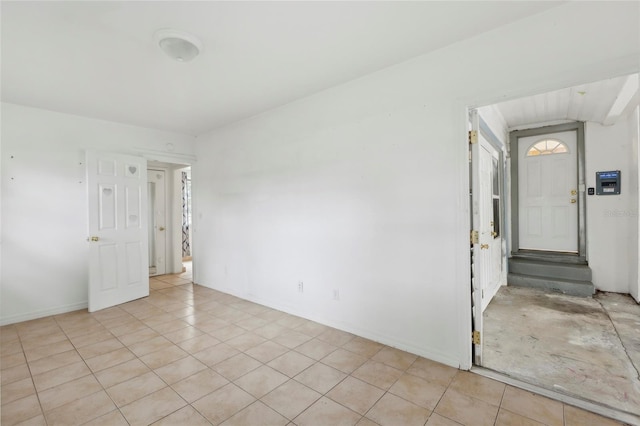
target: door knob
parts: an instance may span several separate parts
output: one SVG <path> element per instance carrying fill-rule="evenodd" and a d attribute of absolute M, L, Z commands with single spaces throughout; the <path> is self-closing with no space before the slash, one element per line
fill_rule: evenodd
<path fill-rule="evenodd" d="M 575 190 L 571 190 L 571 195 L 573 196 L 577 195 L 577 191 L 574 189 Z"/>
<path fill-rule="evenodd" d="M 159 229 L 159 231 L 164 231 L 165 229 L 165 227 L 160 226 Z"/>
<path fill-rule="evenodd" d="M 87 238 L 87 241 L 95 242 L 99 241 L 99 237 L 95 236 L 92 236 Z"/>
<path fill-rule="evenodd" d="M 569 201 L 573 204 L 577 202 L 577 200 L 576 199 L 572 199 Z"/>
<path fill-rule="evenodd" d="M 494 231 L 492 232 L 491 233 L 492 237 L 494 237 L 494 238 L 498 236 L 498 233 Z"/>
<path fill-rule="evenodd" d="M 489 244 L 481 244 L 480 248 L 483 249 L 487 249 L 489 248 Z"/>

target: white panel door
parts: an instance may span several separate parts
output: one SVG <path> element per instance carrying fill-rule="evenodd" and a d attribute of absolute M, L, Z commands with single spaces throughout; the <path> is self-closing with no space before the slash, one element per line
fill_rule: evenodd
<path fill-rule="evenodd" d="M 149 276 L 162 275 L 166 273 L 166 241 L 167 235 L 166 226 L 167 222 L 166 218 L 165 171 L 149 169 L 147 172 L 148 176 L 148 201 L 149 213 L 148 224 L 149 246 Z"/>
<path fill-rule="evenodd" d="M 89 258 L 89 311 L 92 312 L 149 295 L 147 221 L 147 183 L 146 160 L 139 157 L 110 153 L 89 152 L 87 154 L 87 182 L 88 186 L 90 251 Z"/>
<path fill-rule="evenodd" d="M 472 229 L 478 232 L 478 241 L 472 245 L 472 277 L 473 330 L 482 334 L 483 313 L 500 286 L 502 274 L 502 237 L 496 229 L 495 219 L 500 217 L 499 196 L 500 179 L 499 170 L 499 154 L 493 146 L 478 131 L 478 141 L 471 146 L 471 187 Z M 482 365 L 482 342 L 474 345 L 474 362 L 478 365 Z M 473 124 L 474 129 L 478 129 L 477 116 L 474 115 Z M 493 203 L 497 198 L 498 204 Z"/>
<path fill-rule="evenodd" d="M 480 280 L 480 298 L 482 311 L 484 311 L 497 291 L 500 284 L 501 274 L 501 236 L 494 233 L 494 226 L 495 212 L 499 216 L 499 204 L 494 206 L 494 187 L 499 179 L 497 163 L 500 155 L 480 133 L 478 143 L 478 152 L 477 156 L 478 166 L 476 173 L 477 185 L 473 203 L 475 223 L 473 228 L 479 232 L 479 246 L 475 252 L 474 256 L 479 263 L 478 276 Z"/>
<path fill-rule="evenodd" d="M 519 216 L 519 249 L 578 253 L 577 136 L 576 130 L 557 133 L 519 138 L 518 146 L 518 194 Z"/>
<path fill-rule="evenodd" d="M 486 247 L 483 252 L 486 271 L 482 287 L 482 310 L 484 311 L 500 287 L 502 275 L 502 238 L 500 226 L 501 219 L 500 200 L 501 177 L 499 172 L 500 166 L 500 154 L 480 133 L 479 137 L 480 151 L 480 191 L 480 216 L 479 235 L 481 247 Z"/>

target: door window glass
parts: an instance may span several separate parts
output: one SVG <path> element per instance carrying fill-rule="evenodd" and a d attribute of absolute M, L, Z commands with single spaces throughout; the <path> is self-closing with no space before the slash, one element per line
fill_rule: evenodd
<path fill-rule="evenodd" d="M 567 145 L 560 141 L 553 139 L 547 139 L 537 142 L 530 147 L 527 152 L 527 157 L 543 155 L 556 154 L 568 153 L 569 151 Z"/>

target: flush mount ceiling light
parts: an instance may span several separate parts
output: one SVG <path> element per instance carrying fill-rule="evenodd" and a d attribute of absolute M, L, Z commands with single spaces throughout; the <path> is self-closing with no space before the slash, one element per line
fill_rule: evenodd
<path fill-rule="evenodd" d="M 194 36 L 186 32 L 170 29 L 161 29 L 156 32 L 154 38 L 160 49 L 170 57 L 180 62 L 188 62 L 195 58 L 200 52 L 202 48 L 202 43 Z"/>

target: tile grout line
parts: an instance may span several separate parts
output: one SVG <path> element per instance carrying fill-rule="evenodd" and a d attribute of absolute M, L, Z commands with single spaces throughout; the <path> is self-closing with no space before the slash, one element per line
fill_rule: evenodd
<path fill-rule="evenodd" d="M 335 401 L 328 396 L 328 393 L 337 386 L 345 380 L 346 380 L 347 377 L 354 377 L 349 373 L 340 381 L 334 385 L 331 389 L 327 390 L 322 396 L 328 398 L 349 410 L 352 411 L 350 408 L 345 406 L 341 403 L 337 401 Z M 319 363 L 324 365 L 330 368 L 334 368 L 322 362 L 322 360 L 313 360 L 315 361 L 314 364 L 311 365 L 300 372 L 297 374 L 300 374 L 313 366 Z M 384 392 L 376 401 L 373 405 L 382 398 L 388 393 L 390 393 L 395 396 L 397 396 L 389 391 L 388 389 L 380 389 L 384 391 Z M 383 350 L 385 346 L 384 346 L 381 348 L 374 354 L 369 357 L 368 360 L 369 361 L 380 362 L 372 359 L 374 358 L 376 354 Z M 289 349 L 289 351 L 287 352 L 294 351 L 298 353 L 300 353 L 294 350 L 307 342 L 303 343 L 301 343 L 301 344 L 293 348 Z M 412 366 L 409 366 L 408 368 L 401 370 L 403 374 L 409 374 L 405 372 Z M 341 346 L 337 347 L 336 348 L 336 349 L 330 353 L 326 355 L 323 359 L 327 356 L 334 352 L 339 348 L 341 348 Z M 389 386 L 389 390 L 393 385 L 400 379 L 396 379 L 393 384 L 390 385 L 392 386 Z M 359 413 L 355 413 L 358 414 L 362 418 L 366 416 L 366 413 L 363 415 Z M 256 361 L 260 362 L 261 364 L 265 365 L 267 364 L 262 363 L 262 361 L 256 359 Z M 317 338 L 319 336 L 314 336 L 316 337 L 311 337 L 313 338 L 308 341 L 310 341 Z M 92 372 L 91 373 L 95 378 L 95 375 L 91 369 L 88 370 Z M 172 387 L 161 378 L 160 379 L 164 381 L 163 382 L 167 384 L 167 386 Z M 116 408 L 116 409 L 120 410 L 119 409 L 115 403 L 115 401 L 113 401 Z M 106 387 L 105 389 L 99 381 L 97 382 L 100 383 L 102 388 L 106 391 Z M 56 318 L 56 322 L 61 329 L 62 329 L 59 324 Z M 261 398 L 260 398 L 255 399 L 260 402 Z M 297 327 L 293 329 L 291 330 L 298 330 L 296 329 L 300 327 Z M 289 380 L 295 380 L 294 378 L 289 378 Z M 367 411 L 368 413 L 373 407 L 373 406 Z M 414 360 L 411 365 L 415 364 L 415 360 Z M 241 352 L 244 353 L 246 354 L 244 355 L 251 356 L 245 353 L 247 352 Z M 247 372 L 243 376 L 248 374 L 251 372 Z M 388 365 L 382 362 L 381 363 L 381 364 L 386 365 Z M 65 331 L 65 334 L 67 337 L 68 339 L 68 336 Z M 241 377 L 237 378 L 234 380 L 238 380 Z M 230 382 L 235 384 L 234 381 L 230 381 Z M 430 415 L 434 412 L 433 411 L 432 409 Z M 77 351 L 77 349 L 74 344 L 74 347 Z M 406 401 L 405 399 L 401 397 L 400 398 Z M 213 369 L 212 368 L 208 366 L 209 369 Z M 408 402 L 414 404 L 410 401 L 407 401 Z M 301 383 L 304 386 L 306 387 L 307 386 Z M 187 403 L 187 405 L 192 405 L 188 403 Z M 172 413 L 170 413 L 166 415 L 170 415 Z M 296 379 L 296 382 L 299 383 L 298 381 Z M 372 385 L 375 387 L 378 387 L 374 385 Z M 302 412 L 299 414 L 298 415 L 302 414 Z M 116 339 L 120 340 L 116 337 Z M 139 357 L 135 356 L 139 359 Z M 98 322 L 100 322 L 99 319 Z M 190 354 L 191 356 L 193 355 L 191 354 Z M 64 330 L 62 330 L 63 331 L 64 333 Z M 96 342 L 99 343 L 101 342 Z M 83 360 L 84 362 L 84 357 Z M 196 374 L 198 373 L 193 373 Z"/>
<path fill-rule="evenodd" d="M 90 374 L 94 379 L 100 386 L 102 390 L 111 401 L 114 405 L 115 409 L 103 414 L 104 415 L 111 413 L 113 411 L 118 410 L 122 416 L 126 421 L 126 419 L 113 399 L 104 386 L 99 380 L 96 376 L 95 373 L 89 366 L 86 362 L 86 359 L 79 353 L 78 348 L 71 340 L 68 335 L 60 325 L 58 321 L 54 315 L 54 319 L 72 345 L 74 349 L 78 354 L 87 368 L 90 372 Z M 92 421 L 102 416 L 102 415 L 89 419 L 86 423 Z M 65 405 L 72 403 L 82 398 L 78 399 L 67 403 L 62 405 L 61 407 Z M 102 323 L 102 322 L 96 319 L 99 324 L 106 329 Z M 43 417 L 45 417 L 45 421 L 48 425 L 49 422 L 43 413 Z M 92 395 L 100 391 L 97 391 L 89 395 Z M 89 396 L 86 395 L 82 397 Z M 96 342 L 99 343 L 101 342 Z M 82 376 L 85 377 L 87 376 Z M 78 379 L 73 379 L 76 380 Z M 60 407 L 55 407 L 58 408 Z M 44 414 L 44 409 L 43 412 Z"/>
<path fill-rule="evenodd" d="M 171 415 L 187 406 L 191 406 L 191 404 L 182 397 L 179 393 L 174 390 L 172 386 L 168 383 L 161 377 L 143 361 L 140 358 L 137 354 L 133 353 L 125 343 L 121 341 L 119 336 L 114 336 L 123 346 L 125 348 L 134 355 L 136 359 L 140 360 L 150 371 L 149 372 L 153 373 L 155 377 L 156 377 L 165 384 L 165 388 L 169 388 L 179 396 L 185 403 L 185 405 L 163 416 L 159 419 L 155 420 L 153 423 L 161 420 L 166 417 Z M 136 402 L 152 394 L 157 391 L 152 392 L 128 403 L 120 407 L 117 404 L 113 399 L 105 387 L 103 386 L 105 392 L 113 402 L 116 409 L 120 414 L 125 421 L 129 424 L 131 424 L 122 411 L 121 408 Z M 138 318 L 134 316 L 137 320 L 145 324 L 145 326 L 157 333 L 157 331 L 152 328 Z M 152 337 L 150 338 L 138 343 L 146 342 L 156 337 Z M 163 349 L 158 349 L 160 350 L 149 352 L 151 353 L 158 352 Z M 176 343 L 172 342 L 171 343 L 176 346 L 179 347 Z M 158 333 L 159 336 L 164 336 L 164 334 Z M 124 363 L 124 362 L 116 364 L 116 366 Z M 129 312 L 125 311 L 127 314 L 131 315 Z M 112 385 L 112 387 L 121 384 Z M 98 321 L 102 326 L 102 322 Z M 129 380 L 122 382 L 125 383 Z M 103 384 L 98 381 L 101 385 Z M 144 354 L 147 355 L 149 354 Z M 136 376 L 139 377 L 141 376 Z M 128 379 L 131 380 L 133 379 Z"/>
<path fill-rule="evenodd" d="M 494 421 L 494 425 L 497 426 L 497 423 L 500 416 L 500 412 L 503 408 L 502 407 L 502 402 L 503 404 L 505 393 L 506 395 L 507 386 L 505 386 L 502 393 L 499 404 L 498 405 L 498 411 L 496 415 L 496 419 Z"/>
<path fill-rule="evenodd" d="M 40 411 L 43 418 L 46 424 L 48 424 L 43 407 L 41 402 L 39 393 L 36 387 L 35 383 L 29 362 L 22 343 L 22 338 L 16 327 L 16 332 L 22 353 L 25 359 L 25 363 L 29 372 L 29 377 L 33 386 L 35 395 L 38 401 L 40 407 Z M 38 416 L 34 416 L 23 421 L 30 420 Z M 25 398 L 20 398 L 23 399 Z"/>

